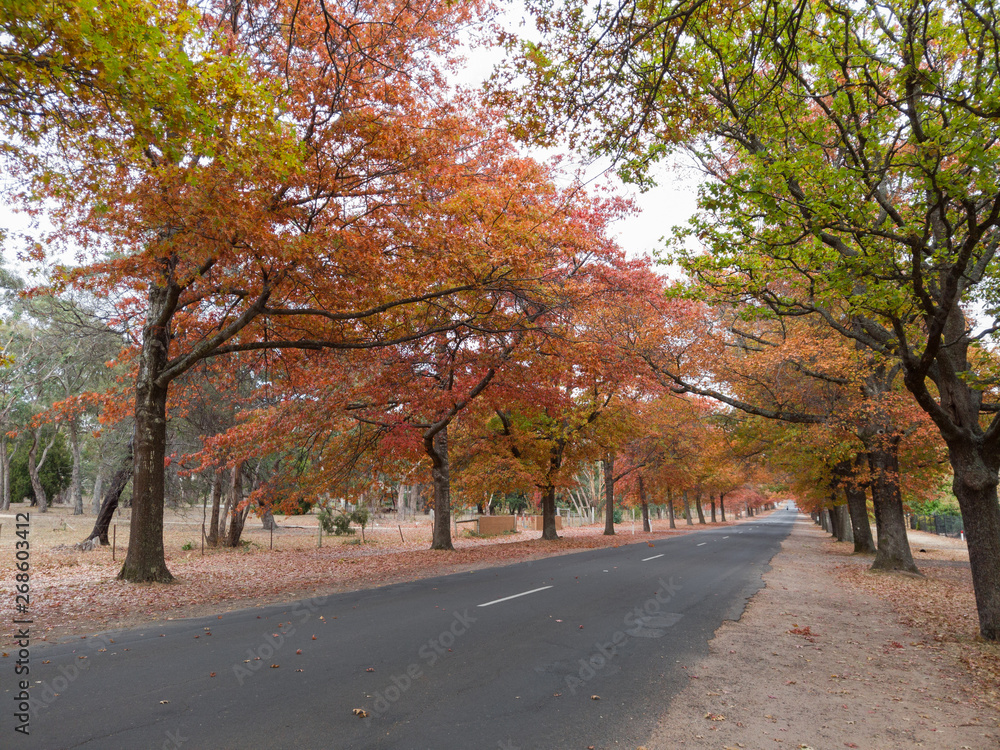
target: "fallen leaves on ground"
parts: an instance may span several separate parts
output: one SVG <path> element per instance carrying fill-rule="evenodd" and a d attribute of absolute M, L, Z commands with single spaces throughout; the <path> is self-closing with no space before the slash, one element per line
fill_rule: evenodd
<path fill-rule="evenodd" d="M 903 623 L 928 633 L 936 643 L 949 650 L 968 668 L 979 689 L 978 699 L 996 709 L 1000 709 L 1000 644 L 985 643 L 979 635 L 979 625 L 970 569 L 961 561 L 918 560 L 923 577 L 869 571 L 865 560 L 850 559 L 840 571 L 840 578 L 858 588 L 890 602 L 898 612 Z M 902 644 L 892 642 L 886 645 L 889 650 L 905 648 Z"/>

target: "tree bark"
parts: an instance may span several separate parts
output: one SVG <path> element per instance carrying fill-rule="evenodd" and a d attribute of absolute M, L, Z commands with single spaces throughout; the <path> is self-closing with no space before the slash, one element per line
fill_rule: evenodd
<path fill-rule="evenodd" d="M 176 303 L 167 287 L 153 284 L 149 294 L 149 313 L 143 332 L 143 345 L 140 354 L 136 379 L 135 412 L 135 448 L 131 523 L 128 552 L 118 578 L 130 582 L 170 582 L 174 578 L 166 566 L 163 539 L 164 489 L 164 460 L 166 441 L 166 418 L 167 384 L 158 380 L 166 365 L 169 340 L 167 326 L 172 304 Z"/>
<path fill-rule="evenodd" d="M 6 434 L 0 434 L 0 510 L 9 510 L 10 504 L 10 462 L 11 458 L 8 451 L 8 444 Z"/>
<path fill-rule="evenodd" d="M 905 525 L 905 519 L 899 482 L 898 446 L 899 438 L 895 435 L 878 441 L 868 449 L 868 459 L 872 477 L 872 492 L 878 538 L 876 555 L 871 568 L 875 570 L 896 570 L 914 573 L 920 573 L 913 560 Z"/>
<path fill-rule="evenodd" d="M 432 435 L 424 435 L 424 450 L 431 459 L 432 465 L 432 477 L 434 493 L 434 520 L 431 549 L 440 550 L 454 550 L 451 532 L 450 481 L 447 424 Z"/>
<path fill-rule="evenodd" d="M 279 528 L 277 524 L 272 511 L 270 507 L 267 507 L 262 514 L 262 528 L 265 530 L 275 530 Z"/>
<path fill-rule="evenodd" d="M 646 532 L 651 532 L 651 526 L 649 512 L 649 508 L 643 478 L 641 473 L 638 478 L 638 489 L 641 506 L 643 531 Z"/>
<path fill-rule="evenodd" d="M 841 461 L 834 469 L 834 473 L 837 478 L 837 485 L 843 489 L 847 502 L 847 508 L 849 514 L 855 554 L 873 554 L 877 552 L 868 515 L 866 489 L 859 481 L 863 466 L 867 461 L 867 454 L 859 453 L 855 458 L 852 465 L 850 461 Z"/>
<path fill-rule="evenodd" d="M 605 526 L 604 535 L 615 535 L 614 520 L 614 475 L 615 453 L 607 453 L 602 460 L 602 465 L 604 473 L 605 485 Z"/>
<path fill-rule="evenodd" d="M 227 504 L 230 509 L 229 527 L 226 537 L 226 547 L 235 548 L 239 545 L 246 519 L 249 513 L 249 504 L 243 505 L 244 496 L 243 489 L 243 462 L 239 462 L 232 470 L 229 489 L 230 500 Z"/>
<path fill-rule="evenodd" d="M 83 542 L 96 538 L 102 546 L 109 546 L 108 530 L 115 512 L 118 508 L 121 496 L 128 483 L 132 478 L 133 470 L 133 456 L 132 451 L 133 445 L 130 440 L 127 452 L 123 458 L 120 467 L 113 476 L 101 503 L 94 526 L 90 534 Z"/>
<path fill-rule="evenodd" d="M 667 492 L 667 502 L 669 522 L 669 529 L 676 529 L 674 503 L 672 489 L 668 487 Z"/>
<path fill-rule="evenodd" d="M 695 506 L 697 510 L 697 514 L 699 519 L 699 524 L 704 525 L 706 521 L 703 510 L 702 501 L 702 495 L 701 491 L 697 491 L 695 498 Z"/>
<path fill-rule="evenodd" d="M 217 547 L 219 542 L 219 523 L 222 492 L 222 473 L 219 469 L 214 471 L 211 492 L 212 508 L 206 531 L 206 544 L 212 547 Z"/>
<path fill-rule="evenodd" d="M 81 468 L 82 460 L 78 421 L 75 417 L 68 422 L 68 428 L 72 459 L 72 468 L 70 492 L 74 515 L 83 515 L 83 507 Z"/>
<path fill-rule="evenodd" d="M 54 438 L 43 451 L 41 459 L 36 461 L 38 457 L 37 451 L 41 436 L 42 427 L 37 427 L 32 432 L 32 444 L 27 457 L 27 467 L 33 492 L 39 512 L 44 513 L 48 511 L 47 496 L 40 480 L 39 472 L 45 462 L 49 450 L 54 443 Z"/>
<path fill-rule="evenodd" d="M 713 524 L 717 522 L 716 509 L 716 502 L 713 495 L 710 494 L 710 506 L 711 512 L 710 517 Z"/>
<path fill-rule="evenodd" d="M 998 474 L 997 457 L 991 456 L 991 464 L 986 462 L 978 445 L 972 440 L 956 440 L 948 445 L 952 465 L 954 469 L 953 491 L 958 500 L 964 523 L 981 634 L 984 639 L 995 641 L 1000 640 L 1000 506 L 997 494 Z"/>
<path fill-rule="evenodd" d="M 559 539 L 555 523 L 556 491 L 555 485 L 551 485 L 541 488 L 541 504 L 543 524 L 541 539 L 550 540 L 550 541 Z"/>
<path fill-rule="evenodd" d="M 693 523 L 690 506 L 688 492 L 686 489 L 682 491 L 682 497 L 684 508 L 684 512 L 686 520 L 687 525 L 691 526 Z"/>
<path fill-rule="evenodd" d="M 866 493 L 864 488 L 847 482 L 844 487 L 852 528 L 854 543 L 854 554 L 873 554 L 877 552 L 868 514 Z"/>
<path fill-rule="evenodd" d="M 719 499 L 720 519 L 722 523 L 726 522 L 725 510 L 725 506 L 724 501 L 725 493 L 720 491 L 719 495 Z"/>

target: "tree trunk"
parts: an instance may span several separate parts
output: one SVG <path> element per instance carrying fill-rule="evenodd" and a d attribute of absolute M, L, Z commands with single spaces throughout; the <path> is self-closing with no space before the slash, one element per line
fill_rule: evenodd
<path fill-rule="evenodd" d="M 667 488 L 667 501 L 669 524 L 669 529 L 676 529 L 675 518 L 675 513 L 673 496 L 671 488 Z"/>
<path fill-rule="evenodd" d="M 167 384 L 157 381 L 167 362 L 168 334 L 166 325 L 158 321 L 167 316 L 170 301 L 166 287 L 155 285 L 150 291 L 149 317 L 143 331 L 143 345 L 139 360 L 136 379 L 135 414 L 135 447 L 132 508 L 128 551 L 118 579 L 132 582 L 171 582 L 173 578 L 165 563 L 163 536 L 164 494 L 164 460 L 166 441 L 166 418 Z"/>
<path fill-rule="evenodd" d="M 651 532 L 651 528 L 648 503 L 643 478 L 640 473 L 638 480 L 638 488 L 642 514 L 642 524 L 644 532 Z"/>
<path fill-rule="evenodd" d="M 869 448 L 868 459 L 872 477 L 872 492 L 878 538 L 876 555 L 872 566 L 872 570 L 895 570 L 920 573 L 912 558 L 905 525 L 905 517 L 899 483 L 898 436 L 892 436 Z"/>
<path fill-rule="evenodd" d="M 845 536 L 843 528 L 841 526 L 841 515 L 840 515 L 838 506 L 834 506 L 829 509 L 829 513 L 831 522 L 831 532 L 832 534 L 838 542 L 844 541 Z M 832 499 L 836 497 L 834 492 Z"/>
<path fill-rule="evenodd" d="M 271 507 L 267 506 L 262 515 L 262 528 L 265 530 L 276 530 L 279 528 L 274 517 Z"/>
<path fill-rule="evenodd" d="M 219 540 L 219 523 L 222 492 L 222 472 L 219 470 L 214 470 L 211 492 L 212 507 L 210 516 L 206 531 L 206 544 L 212 547 L 218 546 Z"/>
<path fill-rule="evenodd" d="M 615 453 L 607 453 L 602 460 L 602 465 L 604 473 L 605 485 L 605 526 L 604 535 L 615 535 L 614 520 L 614 473 Z"/>
<path fill-rule="evenodd" d="M 81 468 L 82 459 L 78 420 L 74 418 L 68 421 L 68 428 L 72 459 L 72 467 L 70 493 L 74 515 L 83 515 Z"/>
<path fill-rule="evenodd" d="M 0 510 L 9 510 L 10 504 L 10 462 L 11 458 L 8 451 L 8 444 L 6 434 L 0 434 Z"/>
<path fill-rule="evenodd" d="M 228 508 L 230 512 L 228 532 L 225 537 L 225 547 L 236 548 L 239 544 L 249 510 L 249 504 L 243 506 L 244 495 L 243 488 L 243 461 L 232 468 L 230 479 Z"/>
<path fill-rule="evenodd" d="M 90 534 L 84 542 L 97 538 L 102 546 L 109 546 L 108 530 L 124 490 L 128 483 L 132 479 L 133 469 L 132 441 L 130 441 L 127 452 L 123 458 L 120 467 L 113 476 L 101 503 L 94 526 Z"/>
<path fill-rule="evenodd" d="M 41 427 L 37 427 L 32 432 L 32 444 L 27 457 L 27 468 L 32 489 L 39 512 L 44 513 L 48 512 L 48 505 L 46 493 L 41 483 L 39 475 L 39 471 L 45 460 L 48 448 L 44 451 L 40 462 L 36 462 L 38 446 L 41 436 Z"/>
<path fill-rule="evenodd" d="M 424 436 L 424 445 L 427 455 L 431 458 L 434 495 L 434 520 L 431 549 L 440 550 L 454 550 L 451 532 L 450 481 L 447 424 L 434 434 Z"/>
<path fill-rule="evenodd" d="M 949 443 L 949 453 L 954 472 L 953 491 L 958 500 L 964 523 L 981 634 L 984 639 L 995 641 L 1000 640 L 1000 506 L 997 495 L 998 470 L 996 465 L 985 463 L 979 444 L 971 439 Z"/>
<path fill-rule="evenodd" d="M 682 491 L 682 498 L 684 507 L 684 511 L 686 522 L 689 526 L 693 525 L 693 521 L 690 507 L 688 491 L 686 489 Z"/>
<path fill-rule="evenodd" d="M 710 505 L 711 513 L 710 517 L 713 524 L 717 522 L 716 509 L 716 502 L 713 495 L 710 494 Z"/>
<path fill-rule="evenodd" d="M 864 488 L 848 482 L 844 487 L 851 524 L 854 542 L 854 554 L 873 554 L 877 552 L 868 514 L 866 493 Z"/>
<path fill-rule="evenodd" d="M 719 497 L 720 520 L 722 523 L 726 523 L 725 508 L 724 500 L 725 494 L 724 492 L 720 492 Z"/>
<path fill-rule="evenodd" d="M 230 493 L 226 491 L 225 496 L 225 503 L 218 521 L 218 527 L 216 531 L 216 544 L 220 545 L 224 544 L 227 534 L 227 523 L 231 513 L 232 497 Z"/>
<path fill-rule="evenodd" d="M 843 489 L 847 502 L 847 508 L 849 513 L 855 554 L 873 554 L 877 552 L 868 515 L 866 489 L 859 481 L 863 464 L 867 462 L 867 454 L 860 453 L 855 457 L 852 468 L 851 462 L 845 461 L 839 463 L 834 470 L 838 478 L 838 483 Z"/>
<path fill-rule="evenodd" d="M 541 495 L 542 523 L 542 534 L 541 538 L 547 540 L 556 540 L 560 538 L 557 533 L 555 520 L 556 490 L 555 486 L 550 484 L 542 489 Z"/>
<path fill-rule="evenodd" d="M 700 524 L 703 525 L 707 522 L 706 521 L 703 510 L 702 501 L 702 494 L 699 490 L 696 494 L 695 501 L 696 499 L 695 505 Z"/>

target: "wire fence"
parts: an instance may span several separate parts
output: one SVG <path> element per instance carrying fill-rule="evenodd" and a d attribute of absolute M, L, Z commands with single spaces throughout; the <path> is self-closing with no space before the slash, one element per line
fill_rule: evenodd
<path fill-rule="evenodd" d="M 909 516 L 911 529 L 923 531 L 939 535 L 958 538 L 964 538 L 964 524 L 961 516 L 947 515 L 914 515 Z"/>

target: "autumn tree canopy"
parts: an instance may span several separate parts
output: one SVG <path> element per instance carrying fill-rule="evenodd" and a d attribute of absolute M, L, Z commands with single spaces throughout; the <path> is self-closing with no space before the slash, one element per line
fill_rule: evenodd
<path fill-rule="evenodd" d="M 591 6 L 546 0 L 532 5 L 550 33 L 542 44 L 525 44 L 518 72 L 532 80 L 526 95 L 510 94 L 527 126 L 551 135 L 567 123 L 581 133 L 600 133 L 596 149 L 621 157 L 624 172 L 641 180 L 649 163 L 670 152 L 685 151 L 708 177 L 700 194 L 701 212 L 689 230 L 707 252 L 685 258 L 714 298 L 753 298 L 781 315 L 812 315 L 846 338 L 901 364 L 906 387 L 934 422 L 948 447 L 967 532 L 982 635 L 1000 640 L 1000 506 L 997 502 L 1000 431 L 993 374 L 976 354 L 993 336 L 1000 190 L 995 165 L 999 44 L 991 3 L 948 0 L 816 4 L 781 0 L 744 5 L 686 0 L 662 4 L 629 3 Z M 978 302 L 988 317 L 985 327 L 978 327 L 968 308 Z"/>

